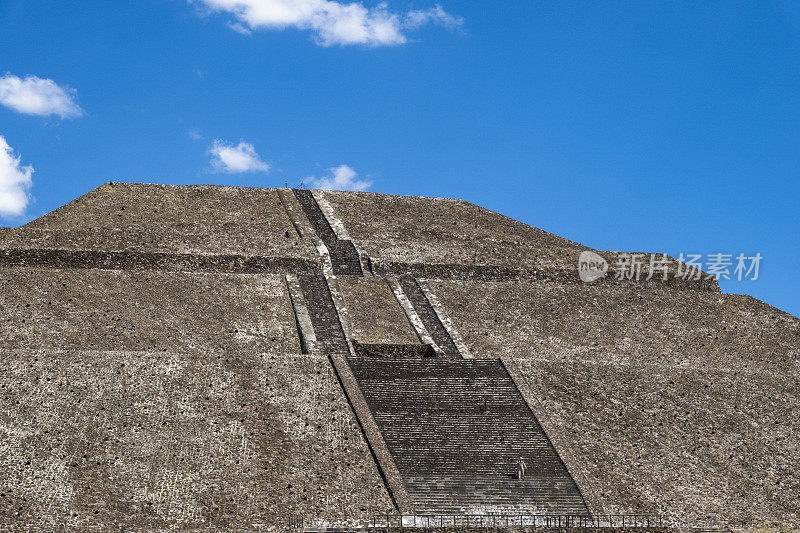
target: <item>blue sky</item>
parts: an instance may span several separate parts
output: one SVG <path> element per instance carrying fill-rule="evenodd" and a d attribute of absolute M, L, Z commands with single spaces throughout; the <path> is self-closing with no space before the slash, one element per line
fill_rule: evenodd
<path fill-rule="evenodd" d="M 748 293 L 796 315 L 800 314 L 800 175 L 800 8 L 791 2 L 476 2 L 440 0 L 440 8 L 428 0 L 350 3 L 321 0 L 142 0 L 137 2 L 0 0 L 0 138 L 0 164 L 30 198 L 21 215 L 6 214 L 0 224 L 21 225 L 107 181 L 142 181 L 179 184 L 206 183 L 272 187 L 316 180 L 315 184 L 364 187 L 377 192 L 462 198 L 600 250 L 763 254 L 758 281 L 721 281 L 725 291 Z M 45 100 L 29 100 L 25 91 L 44 94 Z"/>

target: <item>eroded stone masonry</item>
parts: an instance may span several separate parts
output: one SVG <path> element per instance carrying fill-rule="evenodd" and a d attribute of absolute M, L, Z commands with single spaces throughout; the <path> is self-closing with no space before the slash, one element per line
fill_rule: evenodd
<path fill-rule="evenodd" d="M 714 281 L 614 280 L 613 274 L 590 284 L 581 282 L 576 267 L 583 246 L 462 201 L 348 192 L 109 183 L 22 227 L 0 229 L 0 530 L 333 530 L 403 523 L 454 531 L 529 531 L 537 514 L 540 526 L 662 531 L 683 529 L 789 531 L 800 528 L 800 321 L 749 296 L 722 294 Z"/>

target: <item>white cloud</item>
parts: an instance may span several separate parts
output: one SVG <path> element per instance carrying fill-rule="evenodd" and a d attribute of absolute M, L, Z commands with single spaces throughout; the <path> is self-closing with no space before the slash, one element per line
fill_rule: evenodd
<path fill-rule="evenodd" d="M 230 144 L 220 140 L 215 140 L 208 152 L 212 155 L 211 164 L 215 172 L 234 174 L 235 173 L 260 172 L 268 172 L 270 168 L 268 164 L 262 161 L 256 152 L 253 145 L 242 141 L 237 145 Z"/>
<path fill-rule="evenodd" d="M 227 25 L 230 29 L 239 34 L 248 36 L 252 34 L 252 30 L 242 24 L 238 22 L 228 22 Z"/>
<path fill-rule="evenodd" d="M 0 216 L 19 216 L 24 212 L 29 202 L 28 191 L 32 185 L 31 175 L 35 172 L 32 166 L 21 166 L 21 158 L 15 154 L 4 137 L 0 134 Z"/>
<path fill-rule="evenodd" d="M 344 3 L 333 0 L 187 0 L 191 2 L 200 3 L 212 11 L 229 13 L 237 20 L 228 24 L 235 32 L 246 33 L 256 30 L 279 30 L 294 28 L 313 32 L 318 43 L 324 46 L 360 44 L 375 46 L 399 45 L 408 42 L 404 29 L 415 29 L 429 23 L 437 23 L 449 27 L 462 25 L 463 20 L 447 13 L 440 6 L 424 11 L 411 11 L 404 15 L 390 12 L 386 3 L 380 3 L 370 9 L 359 2 Z"/>
<path fill-rule="evenodd" d="M 331 175 L 326 177 L 319 178 L 315 177 L 307 177 L 304 181 L 313 188 L 332 190 L 347 190 L 362 191 L 368 189 L 373 183 L 367 180 L 356 180 L 357 173 L 352 168 L 347 165 L 341 165 L 330 169 Z"/>
<path fill-rule="evenodd" d="M 23 79 L 10 74 L 0 77 L 0 103 L 20 113 L 43 116 L 50 115 L 59 115 L 62 119 L 79 117 L 83 115 L 83 111 L 75 101 L 77 91 L 68 87 L 61 87 L 52 80 L 29 76 Z"/>
<path fill-rule="evenodd" d="M 406 14 L 404 22 L 406 27 L 413 29 L 421 27 L 428 24 L 437 24 L 452 29 L 463 26 L 464 22 L 463 18 L 454 16 L 444 10 L 438 3 L 435 7 L 425 10 L 414 10 L 410 11 Z"/>

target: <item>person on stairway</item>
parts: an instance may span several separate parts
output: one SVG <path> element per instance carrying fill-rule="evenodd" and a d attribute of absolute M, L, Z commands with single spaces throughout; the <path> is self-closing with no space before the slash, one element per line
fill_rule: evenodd
<path fill-rule="evenodd" d="M 521 480 L 522 480 L 526 472 L 527 468 L 527 466 L 525 462 L 522 457 L 520 457 L 518 463 L 518 467 L 517 478 Z"/>

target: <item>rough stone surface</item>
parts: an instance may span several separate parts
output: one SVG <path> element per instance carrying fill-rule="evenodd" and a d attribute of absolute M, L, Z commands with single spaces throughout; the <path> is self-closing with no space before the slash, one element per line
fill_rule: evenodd
<path fill-rule="evenodd" d="M 402 310 L 385 279 L 373 277 L 338 276 L 338 281 L 351 321 L 355 340 L 363 344 L 419 344 L 419 340 Z"/>
<path fill-rule="evenodd" d="M 800 320 L 749 296 L 728 294 L 674 291 L 633 284 L 623 287 L 560 284 L 544 281 L 521 280 L 510 282 L 486 283 L 436 280 L 427 282 L 446 307 L 459 331 L 476 355 L 535 354 L 545 349 L 564 352 L 564 355 L 597 353 L 602 358 L 616 357 L 621 360 L 646 360 L 702 368 L 724 364 L 734 368 L 771 368 L 777 371 L 797 371 L 800 346 Z"/>
<path fill-rule="evenodd" d="M 324 196 L 347 228 L 349 235 L 360 251 L 377 260 L 414 263 L 459 264 L 538 264 L 540 255 L 547 256 L 546 248 L 586 249 L 583 246 L 461 200 L 383 195 L 368 193 L 325 191 Z"/>
<path fill-rule="evenodd" d="M 760 523 L 785 528 L 800 523 L 800 477 L 800 441 L 796 413 L 800 411 L 800 321 L 747 296 L 678 292 L 641 287 L 616 288 L 521 281 L 497 283 L 430 281 L 475 356 L 492 354 L 512 358 L 542 402 L 556 445 L 569 446 L 589 486 L 584 487 L 603 513 L 657 513 L 691 523 L 751 527 Z"/>
<path fill-rule="evenodd" d="M 356 246 L 340 254 L 368 275 L 320 283 L 333 304 L 330 328 L 341 323 L 341 354 L 325 353 L 325 322 L 317 320 L 320 355 L 303 355 L 286 279 L 321 279 L 332 270 L 315 246 L 322 242 L 290 190 L 197 186 L 108 184 L 21 228 L 0 229 L 0 529 L 287 530 L 299 521 L 316 527 L 345 527 L 396 511 L 406 489 L 388 451 L 344 356 L 351 345 L 388 359 L 424 357 L 419 340 L 385 278 L 407 275 L 422 279 L 474 357 L 503 358 L 525 396 L 594 513 L 661 513 L 671 524 L 741 530 L 788 531 L 800 529 L 800 320 L 749 297 L 721 294 L 715 280 L 581 283 L 576 272 L 577 257 L 585 247 L 462 201 L 315 191 L 323 217 Z M 620 253 L 602 253 L 613 269 Z"/>
<path fill-rule="evenodd" d="M 180 253 L 260 255 L 266 256 L 299 257 L 314 260 L 318 256 L 312 245 L 299 237 L 277 194 L 276 189 L 264 189 L 200 185 L 196 186 L 109 183 L 26 225 L 22 231 L 8 231 L 4 237 L 5 246 L 81 249 L 166 251 Z"/>
<path fill-rule="evenodd" d="M 205 528 L 285 530 L 290 515 L 345 517 L 384 512 L 392 507 L 353 417 L 325 357 L 230 353 L 198 354 L 158 351 L 3 350 L 0 384 L 0 524 L 107 530 L 113 527 L 157 530 Z"/>
<path fill-rule="evenodd" d="M 0 270 L 0 348 L 127 350 L 193 350 L 211 353 L 230 351 L 243 352 L 300 353 L 300 346 L 284 279 L 280 276 L 263 276 L 111 271 L 75 269 L 60 270 L 15 268 Z"/>

